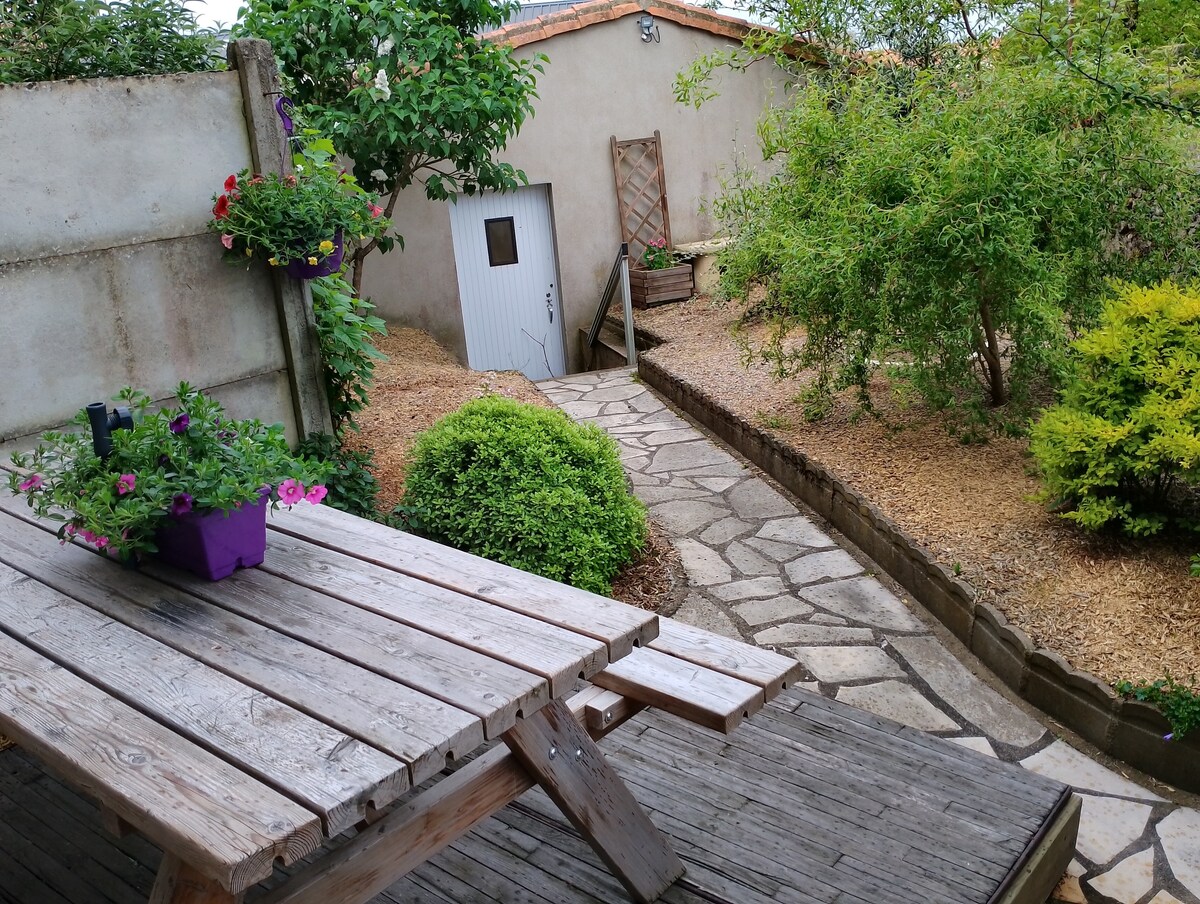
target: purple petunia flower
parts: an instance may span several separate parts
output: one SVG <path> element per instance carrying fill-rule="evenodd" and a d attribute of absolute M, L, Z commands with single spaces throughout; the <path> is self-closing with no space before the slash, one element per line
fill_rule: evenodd
<path fill-rule="evenodd" d="M 171 420 L 169 426 L 172 433 L 179 434 L 183 433 L 188 429 L 190 422 L 189 414 L 183 413 Z"/>
<path fill-rule="evenodd" d="M 170 514 L 177 516 L 187 515 L 193 509 L 193 497 L 189 494 L 185 492 L 174 496 L 170 508 Z"/>

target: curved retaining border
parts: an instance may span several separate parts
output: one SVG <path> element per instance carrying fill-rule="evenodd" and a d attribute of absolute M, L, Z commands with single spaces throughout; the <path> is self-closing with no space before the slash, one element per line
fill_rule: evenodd
<path fill-rule="evenodd" d="M 972 651 L 996 675 L 1018 695 L 1105 752 L 1165 782 L 1190 792 L 1200 792 L 1200 731 L 1180 741 L 1163 741 L 1171 727 L 1158 710 L 1147 704 L 1118 697 L 1110 687 L 1091 674 L 1073 669 L 1057 653 L 1035 646 L 1024 632 L 1008 623 L 1003 614 L 990 604 L 977 602 L 975 589 L 936 562 L 932 554 L 888 519 L 875 505 L 800 451 L 792 449 L 653 362 L 640 357 L 637 370 L 642 379 L 796 495 L 866 553 Z M 653 346 L 657 337 L 639 330 L 639 338 Z"/>

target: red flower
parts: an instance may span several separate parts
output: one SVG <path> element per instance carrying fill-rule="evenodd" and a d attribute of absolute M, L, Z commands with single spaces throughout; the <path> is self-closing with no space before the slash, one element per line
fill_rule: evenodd
<path fill-rule="evenodd" d="M 229 211 L 229 200 L 228 196 L 223 194 L 218 199 L 213 209 L 213 214 L 215 219 L 220 220 L 228 217 Z"/>
<path fill-rule="evenodd" d="M 225 192 L 230 192 L 237 187 L 237 179 L 236 174 L 232 174 L 225 180 L 224 186 Z"/>

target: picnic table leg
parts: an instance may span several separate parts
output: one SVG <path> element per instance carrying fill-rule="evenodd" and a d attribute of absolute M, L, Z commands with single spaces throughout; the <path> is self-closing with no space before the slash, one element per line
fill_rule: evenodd
<path fill-rule="evenodd" d="M 655 826 L 567 706 L 556 699 L 503 734 L 503 740 L 526 769 L 588 841 L 637 902 L 648 904 L 658 898 L 685 870 L 663 834 Z"/>
<path fill-rule="evenodd" d="M 219 883 L 202 876 L 174 855 L 165 852 L 147 904 L 242 904 L 243 894 L 234 895 L 222 888 Z"/>

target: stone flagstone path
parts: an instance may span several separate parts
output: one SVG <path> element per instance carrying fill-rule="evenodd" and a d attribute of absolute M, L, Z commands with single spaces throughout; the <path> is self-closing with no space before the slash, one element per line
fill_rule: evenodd
<path fill-rule="evenodd" d="M 808 686 L 828 696 L 1074 785 L 1084 802 L 1076 857 L 1054 899 L 1075 904 L 1200 904 L 1200 811 L 1168 802 L 1056 739 L 1044 726 L 972 674 L 895 594 L 872 575 L 876 570 L 845 551 L 808 515 L 724 449 L 671 411 L 627 369 L 574 375 L 537 384 L 547 397 L 573 418 L 600 426 L 618 442 L 633 489 L 675 541 L 688 577 L 687 599 L 675 617 L 701 627 L 794 655 L 814 678 Z"/>

